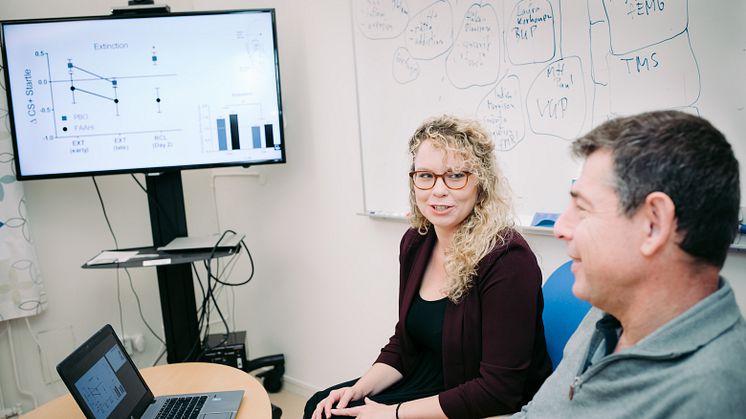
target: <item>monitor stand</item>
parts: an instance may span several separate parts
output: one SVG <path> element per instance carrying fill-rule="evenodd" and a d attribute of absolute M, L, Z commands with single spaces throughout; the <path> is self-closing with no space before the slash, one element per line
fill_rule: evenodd
<path fill-rule="evenodd" d="M 167 363 L 198 361 L 203 349 L 200 340 L 194 289 L 191 267 L 191 263 L 176 264 L 156 266 L 167 352 Z M 153 244 L 155 248 L 166 244 L 176 237 L 188 236 L 181 174 L 179 170 L 155 175 L 146 175 Z M 247 359 L 242 369 L 247 372 L 265 369 L 256 376 L 263 379 L 263 385 L 268 392 L 275 393 L 282 389 L 285 359 L 283 354 L 276 354 L 253 359 Z M 273 417 L 280 417 L 274 415 L 280 410 L 273 404 Z"/>
<path fill-rule="evenodd" d="M 161 306 L 167 351 L 167 363 L 183 362 L 195 360 L 201 351 L 197 318 L 197 312 L 191 264 L 183 264 L 156 266 Z M 180 170 L 152 176 L 146 176 L 153 246 L 157 247 L 165 245 L 177 237 L 188 236 L 181 174 Z"/>
<path fill-rule="evenodd" d="M 195 360 L 201 351 L 191 264 L 157 266 L 157 272 L 167 354 L 167 361 L 171 363 Z M 174 238 L 188 236 L 181 175 L 180 171 L 172 171 L 154 175 L 146 175 L 146 180 L 153 244 L 155 248 L 166 245 Z M 156 14 L 168 14 L 171 8 L 166 5 L 154 5 L 154 0 L 129 0 L 127 7 L 112 9 L 112 15 L 133 14 L 151 15 Z"/>
<path fill-rule="evenodd" d="M 110 14 L 114 15 L 143 14 L 165 14 L 170 13 L 170 6 L 161 4 L 156 5 L 153 0 L 128 0 L 128 6 L 124 7 L 113 7 Z"/>

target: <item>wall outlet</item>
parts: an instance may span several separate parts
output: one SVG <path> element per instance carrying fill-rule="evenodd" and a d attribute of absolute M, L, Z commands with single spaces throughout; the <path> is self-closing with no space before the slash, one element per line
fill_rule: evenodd
<path fill-rule="evenodd" d="M 131 355 L 134 353 L 139 353 L 145 351 L 145 340 L 143 335 L 138 333 L 138 334 L 123 336 L 122 342 L 128 354 Z"/>

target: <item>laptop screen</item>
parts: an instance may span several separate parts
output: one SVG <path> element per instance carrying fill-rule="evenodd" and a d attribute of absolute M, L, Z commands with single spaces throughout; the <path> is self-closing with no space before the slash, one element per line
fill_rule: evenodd
<path fill-rule="evenodd" d="M 87 417 L 99 419 L 110 418 L 128 418 L 133 415 L 138 418 L 153 398 L 152 394 L 146 386 L 139 373 L 119 341 L 110 325 L 107 325 L 98 332 L 57 366 L 58 372 L 73 396 Z"/>

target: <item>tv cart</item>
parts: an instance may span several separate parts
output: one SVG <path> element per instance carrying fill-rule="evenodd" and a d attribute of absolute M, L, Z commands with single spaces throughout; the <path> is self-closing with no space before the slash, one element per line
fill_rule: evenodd
<path fill-rule="evenodd" d="M 146 176 L 153 246 L 131 249 L 120 249 L 120 251 L 135 250 L 151 257 L 143 258 L 134 258 L 122 263 L 109 263 L 94 265 L 82 265 L 86 269 L 156 266 L 167 353 L 167 363 L 198 361 L 196 357 L 202 350 L 194 351 L 195 342 L 201 345 L 198 327 L 197 311 L 191 266 L 192 262 L 209 259 L 211 255 L 217 257 L 229 256 L 239 251 L 241 247 L 219 249 L 212 255 L 212 251 L 162 252 L 156 249 L 165 245 L 176 237 L 188 236 L 181 175 L 181 171 L 172 171 Z M 284 370 L 284 354 L 276 354 L 243 362 L 243 371 L 248 372 L 261 368 L 272 367 L 256 375 L 263 379 L 263 385 L 268 392 L 276 392 L 281 389 Z"/>

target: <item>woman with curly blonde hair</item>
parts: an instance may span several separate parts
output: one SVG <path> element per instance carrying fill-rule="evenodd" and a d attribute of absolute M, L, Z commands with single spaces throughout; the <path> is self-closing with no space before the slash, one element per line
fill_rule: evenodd
<path fill-rule="evenodd" d="M 552 369 L 546 350 L 542 320 L 541 274 L 534 255 L 525 240 L 513 228 L 509 189 L 495 159 L 493 142 L 477 122 L 448 116 L 426 120 L 409 140 L 409 150 L 413 160 L 410 178 L 411 228 L 405 233 L 400 246 L 400 278 L 399 319 L 394 333 L 371 368 L 359 379 L 340 384 L 318 393 L 307 402 L 305 417 L 316 419 L 337 417 L 382 418 L 478 418 L 515 412 L 532 398 Z"/>

